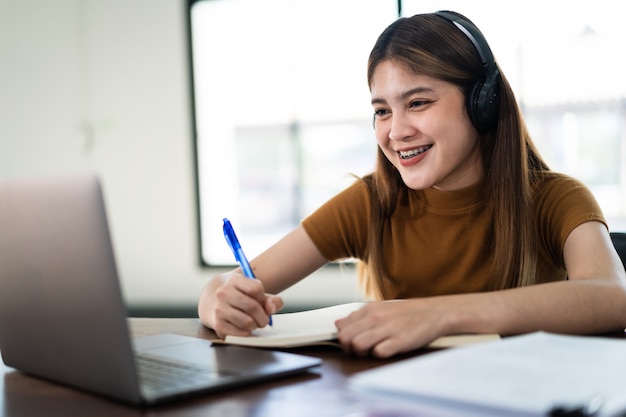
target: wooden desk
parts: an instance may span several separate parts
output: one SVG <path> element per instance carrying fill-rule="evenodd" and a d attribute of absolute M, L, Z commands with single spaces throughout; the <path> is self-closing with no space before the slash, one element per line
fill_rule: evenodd
<path fill-rule="evenodd" d="M 266 417 L 317 417 L 366 416 L 367 405 L 346 387 L 347 378 L 356 372 L 389 363 L 399 359 L 388 360 L 364 359 L 353 357 L 333 348 L 318 347 L 295 349 L 290 351 L 323 358 L 323 364 L 320 368 L 310 372 L 215 394 L 210 394 L 160 406 L 142 409 L 131 407 L 25 375 L 0 363 L 0 415 L 4 417 L 60 417 L 87 416 L 91 417 L 132 416 L 238 417 L 243 416 Z M 155 319 L 133 318 L 129 320 L 132 335 L 140 336 L 162 333 L 174 333 L 206 339 L 216 338 L 213 332 L 205 328 L 196 319 Z M 400 413 L 389 414 L 400 417 Z"/>

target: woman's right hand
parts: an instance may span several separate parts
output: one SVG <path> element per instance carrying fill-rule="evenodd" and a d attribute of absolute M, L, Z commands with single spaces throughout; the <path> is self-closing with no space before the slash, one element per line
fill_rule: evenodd
<path fill-rule="evenodd" d="M 204 325 L 215 330 L 220 337 L 231 335 L 246 336 L 254 329 L 268 325 L 270 315 L 282 309 L 284 304 L 282 298 L 276 295 L 327 263 L 325 258 L 314 244 L 303 227 L 299 225 L 288 234 L 271 247 L 252 260 L 251 265 L 257 279 L 251 279 L 244 276 L 240 268 L 229 272 L 216 275 L 204 288 L 200 297 L 198 307 L 199 318 Z"/>
<path fill-rule="evenodd" d="M 266 293 L 263 284 L 260 280 L 247 278 L 238 269 L 227 273 L 216 275 L 203 289 L 198 306 L 199 318 L 204 325 L 212 329 L 222 338 L 227 335 L 248 336 L 253 329 L 265 327 L 269 322 L 270 315 L 275 313 L 283 307 L 283 299 L 276 295 Z"/>

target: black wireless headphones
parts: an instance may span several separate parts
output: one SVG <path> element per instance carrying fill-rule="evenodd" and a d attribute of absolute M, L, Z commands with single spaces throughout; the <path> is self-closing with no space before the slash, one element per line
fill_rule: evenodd
<path fill-rule="evenodd" d="M 458 14 L 448 11 L 439 11 L 434 14 L 454 24 L 472 43 L 476 49 L 481 59 L 485 74 L 484 78 L 475 83 L 469 92 L 467 98 L 467 108 L 470 119 L 479 132 L 485 132 L 491 130 L 497 125 L 499 112 L 499 84 L 500 74 L 491 50 L 486 40 L 478 28 Z"/>

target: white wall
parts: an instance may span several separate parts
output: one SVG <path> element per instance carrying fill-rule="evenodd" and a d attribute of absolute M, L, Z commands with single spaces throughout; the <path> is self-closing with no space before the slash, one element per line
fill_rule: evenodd
<path fill-rule="evenodd" d="M 102 179 L 123 290 L 129 305 L 195 306 L 201 287 L 217 270 L 200 266 L 199 258 L 192 133 L 185 0 L 0 0 L 0 176 L 77 173 L 89 171 L 98 173 Z M 353 271 L 326 268 L 283 294 L 288 307 L 331 304 L 360 298 Z"/>

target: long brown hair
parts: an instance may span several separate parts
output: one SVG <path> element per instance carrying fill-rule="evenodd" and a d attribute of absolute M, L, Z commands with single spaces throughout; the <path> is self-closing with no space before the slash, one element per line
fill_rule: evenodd
<path fill-rule="evenodd" d="M 485 171 L 484 196 L 493 218 L 490 249 L 494 254 L 491 285 L 493 290 L 529 285 L 535 283 L 536 254 L 531 202 L 532 187 L 537 176 L 550 170 L 537 151 L 529 135 L 513 92 L 507 80 L 500 70 L 498 119 L 496 127 L 481 134 L 482 159 Z M 471 41 L 451 23 L 433 14 L 424 14 L 397 20 L 380 35 L 370 55 L 368 63 L 368 82 L 371 87 L 374 71 L 381 62 L 390 60 L 404 65 L 416 73 L 450 82 L 460 87 L 466 96 L 476 82 L 484 77 L 484 71 L 480 57 Z M 375 172 L 361 179 L 370 187 L 372 206 L 367 259 L 359 265 L 360 282 L 368 295 L 380 299 L 393 297 L 383 257 L 382 238 L 397 204 L 399 194 L 405 186 L 398 172 L 379 148 Z"/>

